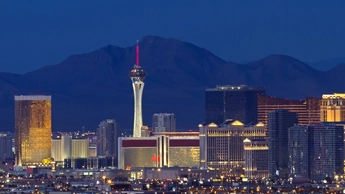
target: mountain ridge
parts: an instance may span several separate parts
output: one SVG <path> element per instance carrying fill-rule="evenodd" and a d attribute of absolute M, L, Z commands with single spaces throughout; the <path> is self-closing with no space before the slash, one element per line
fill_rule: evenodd
<path fill-rule="evenodd" d="M 204 122 L 204 95 L 206 87 L 214 87 L 218 85 L 246 85 L 265 86 L 267 94 L 285 98 L 302 99 L 306 96 L 321 97 L 322 94 L 345 90 L 344 83 L 334 86 L 334 82 L 339 83 L 345 70 L 342 66 L 335 66 L 339 70 L 319 71 L 296 59 L 285 55 L 270 55 L 259 60 L 246 64 L 239 64 L 223 60 L 204 48 L 200 48 L 193 44 L 169 38 L 163 38 L 156 36 L 146 36 L 139 42 L 140 50 L 140 64 L 147 73 L 143 97 L 143 116 L 144 124 L 151 126 L 152 114 L 158 112 L 174 112 L 177 118 L 177 126 L 179 130 L 196 129 L 198 124 Z M 100 121 L 114 117 L 125 130 L 131 128 L 133 120 L 133 93 L 130 79 L 128 75 L 135 62 L 135 45 L 128 47 L 120 47 L 112 45 L 107 45 L 89 53 L 71 55 L 59 64 L 45 66 L 36 70 L 23 74 L 0 73 L 0 102 L 1 106 L 0 111 L 4 116 L 0 118 L 0 131 L 13 131 L 13 95 L 30 94 L 47 94 L 52 95 L 53 124 L 53 131 L 77 131 L 83 126 L 88 130 L 95 130 Z"/>

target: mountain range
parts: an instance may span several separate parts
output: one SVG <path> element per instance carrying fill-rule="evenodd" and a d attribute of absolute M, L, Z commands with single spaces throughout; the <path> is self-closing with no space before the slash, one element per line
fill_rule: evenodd
<path fill-rule="evenodd" d="M 330 70 L 339 64 L 344 64 L 345 62 L 345 57 L 335 57 L 337 58 L 332 58 L 318 61 L 310 63 L 306 63 L 308 64 L 312 67 L 318 70 L 325 71 L 326 71 Z"/>
<path fill-rule="evenodd" d="M 139 42 L 140 50 L 140 64 L 147 73 L 143 97 L 143 120 L 145 125 L 151 126 L 153 113 L 170 112 L 175 112 L 178 130 L 196 129 L 198 124 L 203 122 L 205 117 L 204 100 L 205 88 L 220 85 L 246 85 L 265 86 L 266 94 L 284 98 L 303 99 L 307 96 L 321 97 L 322 94 L 345 91 L 345 85 L 342 78 L 345 73 L 345 64 L 340 64 L 327 71 L 316 70 L 305 63 L 291 57 L 283 55 L 270 55 L 260 60 L 245 64 L 239 64 L 221 59 L 205 49 L 186 42 L 154 36 L 146 36 Z M 95 131 L 100 121 L 114 117 L 123 129 L 131 129 L 133 122 L 133 93 L 130 79 L 128 75 L 135 62 L 135 46 L 123 48 L 109 45 L 92 52 L 71 56 L 59 64 L 47 66 L 25 74 L 0 73 L 0 131 L 13 131 L 14 121 L 14 95 L 43 94 L 52 95 L 52 117 L 53 131 L 79 131 L 84 126 L 86 130 Z"/>

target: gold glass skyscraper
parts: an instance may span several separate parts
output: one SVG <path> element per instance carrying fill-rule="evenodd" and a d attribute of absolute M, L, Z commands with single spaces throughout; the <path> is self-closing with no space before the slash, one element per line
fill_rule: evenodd
<path fill-rule="evenodd" d="M 14 97 L 15 103 L 15 139 L 16 165 L 20 166 L 25 165 L 33 164 L 37 164 L 41 163 L 43 159 L 51 157 L 51 96 L 35 95 L 28 95 L 24 96 L 23 95 Z"/>

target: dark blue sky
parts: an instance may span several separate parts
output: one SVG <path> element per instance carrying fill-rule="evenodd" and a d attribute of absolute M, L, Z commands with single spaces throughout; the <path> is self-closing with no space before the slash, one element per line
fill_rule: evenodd
<path fill-rule="evenodd" d="M 294 0 L 284 1 L 247 1 L 243 0 L 235 1 L 224 0 L 210 1 L 158 1 L 128 1 L 88 1 L 84 0 L 76 1 L 48 1 L 44 0 L 26 1 L 0 1 L 0 71 L 16 73 L 23 73 L 35 70 L 43 66 L 59 63 L 70 55 L 83 53 L 92 51 L 109 44 L 125 47 L 134 45 L 136 40 L 146 35 L 156 35 L 168 38 L 174 38 L 189 42 L 209 50 L 223 59 L 238 62 L 243 62 L 259 59 L 270 54 L 286 54 L 304 61 L 312 62 L 324 59 L 338 57 L 345 57 L 345 1 L 341 0 L 323 1 L 319 0 L 307 1 Z"/>

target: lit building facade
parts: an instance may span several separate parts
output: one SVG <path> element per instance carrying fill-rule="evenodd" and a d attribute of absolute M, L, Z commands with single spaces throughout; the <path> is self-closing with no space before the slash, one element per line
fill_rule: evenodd
<path fill-rule="evenodd" d="M 154 132 L 176 132 L 176 119 L 174 113 L 156 113 L 153 115 L 152 124 L 152 128 Z"/>
<path fill-rule="evenodd" d="M 89 139 L 85 138 L 86 139 L 72 139 L 72 144 L 71 157 L 74 158 L 88 158 L 89 154 Z"/>
<path fill-rule="evenodd" d="M 97 152 L 98 156 L 105 157 L 115 157 L 117 156 L 118 148 L 117 149 L 118 143 L 118 139 L 121 135 L 121 131 L 115 119 L 108 119 L 100 123 L 98 128 L 97 129 Z"/>
<path fill-rule="evenodd" d="M 344 124 L 328 123 L 315 123 L 314 126 L 314 153 L 313 176 L 313 180 L 324 180 L 326 176 L 333 178 L 337 175 L 343 175 L 344 173 Z"/>
<path fill-rule="evenodd" d="M 294 100 L 290 99 L 278 98 L 272 96 L 258 95 L 258 122 L 261 122 L 267 126 L 268 126 L 268 113 L 276 110 L 277 109 L 283 109 L 292 112 L 298 113 L 298 125 L 308 125 L 314 123 L 320 122 L 320 112 L 321 98 L 308 97 L 304 100 Z"/>
<path fill-rule="evenodd" d="M 246 126 L 238 120 L 228 120 L 219 126 L 214 123 L 206 124 L 199 124 L 200 138 L 200 167 L 204 168 L 208 168 L 227 171 L 232 175 L 239 175 L 243 172 L 244 162 L 244 153 L 243 142 L 245 138 L 258 139 L 265 139 L 266 136 L 265 127 L 262 123 L 255 124 L 257 125 Z"/>
<path fill-rule="evenodd" d="M 245 160 L 244 169 L 245 174 L 244 172 L 245 177 L 252 179 L 267 177 L 268 177 L 269 173 L 268 172 L 268 143 L 266 139 L 255 139 L 251 140 L 247 138 L 243 141 L 244 147 L 244 162 Z"/>
<path fill-rule="evenodd" d="M 0 161 L 9 161 L 13 160 L 14 155 L 12 149 L 12 142 L 13 134 L 12 134 L 8 132 L 1 132 L 0 135 Z"/>
<path fill-rule="evenodd" d="M 165 155 L 165 159 L 166 163 L 162 163 L 162 166 L 175 167 L 173 166 L 186 167 L 194 167 L 198 168 L 200 164 L 200 156 L 199 137 L 166 137 L 167 142 L 168 142 Z"/>
<path fill-rule="evenodd" d="M 137 44 L 136 49 L 136 63 L 134 66 L 134 68 L 130 71 L 129 76 L 131 78 L 132 82 L 133 89 L 134 95 L 134 118 L 133 133 L 133 137 L 141 137 L 141 127 L 143 126 L 142 115 L 142 97 L 144 86 L 144 80 L 146 76 L 146 72 L 139 65 L 139 47 Z"/>
<path fill-rule="evenodd" d="M 265 95 L 265 89 L 262 87 L 252 87 L 243 85 L 237 86 L 233 86 L 225 85 L 223 86 L 216 86 L 216 88 L 207 88 L 205 92 L 205 101 L 206 119 L 206 123 L 215 123 L 219 125 L 228 119 L 234 119 L 246 124 L 253 123 L 257 123 L 258 113 L 258 104 L 257 95 Z"/>
<path fill-rule="evenodd" d="M 72 156 L 72 134 L 70 133 L 61 133 L 61 135 L 52 138 L 51 143 L 52 141 L 51 157 L 53 158 L 57 165 L 62 164 L 64 160 L 64 159 L 73 157 Z"/>
<path fill-rule="evenodd" d="M 69 133 L 64 133 L 66 134 L 62 134 L 59 138 L 51 139 L 52 148 L 51 149 L 51 156 L 54 160 L 57 166 L 61 166 L 64 165 L 64 161 L 67 159 L 76 158 L 88 158 L 89 156 L 89 138 L 79 139 L 72 138 L 72 135 Z"/>
<path fill-rule="evenodd" d="M 312 179 L 313 162 L 314 158 L 313 154 L 314 150 L 314 129 L 313 125 L 303 126 L 296 125 L 289 128 L 288 131 L 288 144 L 289 162 L 288 166 L 289 170 L 289 178 L 299 178 Z"/>
<path fill-rule="evenodd" d="M 97 157 L 98 153 L 97 155 L 97 145 L 95 144 L 90 144 L 89 147 L 89 157 Z"/>
<path fill-rule="evenodd" d="M 297 113 L 288 111 L 283 109 L 278 109 L 268 114 L 268 132 L 269 154 L 269 169 L 270 177 L 275 178 L 277 177 L 282 178 L 288 178 L 288 163 L 289 159 L 288 148 L 288 129 L 298 123 Z"/>
<path fill-rule="evenodd" d="M 62 151 L 61 146 L 61 140 L 59 139 L 52 139 L 51 142 L 51 157 L 53 158 L 57 165 L 59 165 L 59 163 L 63 163 Z"/>
<path fill-rule="evenodd" d="M 335 93 L 333 94 L 326 94 L 322 95 L 322 102 L 320 110 L 321 117 L 320 120 L 322 122 L 341 122 L 345 121 L 345 93 Z"/>
<path fill-rule="evenodd" d="M 139 167 L 137 168 L 148 167 L 165 167 L 163 166 L 171 167 L 175 166 L 186 167 L 199 167 L 200 160 L 199 137 L 197 136 L 188 136 L 188 132 L 183 136 L 169 136 L 163 135 L 147 137 L 138 138 L 126 137 L 119 137 L 119 148 L 118 169 L 129 169 L 133 167 Z"/>
<path fill-rule="evenodd" d="M 159 155 L 159 151 L 158 147 L 159 143 L 157 137 L 151 137 L 133 138 L 119 137 L 119 146 L 118 169 L 129 169 L 133 167 L 158 167 L 161 156 Z"/>
<path fill-rule="evenodd" d="M 50 158 L 51 156 L 51 96 L 33 95 L 35 96 L 14 96 L 15 104 L 15 143 L 16 141 L 15 150 L 16 154 L 15 157 L 15 161 L 18 166 L 41 163 L 43 159 Z"/>
<path fill-rule="evenodd" d="M 148 126 L 142 126 L 141 129 L 141 137 L 149 137 L 150 136 L 150 132 Z"/>

